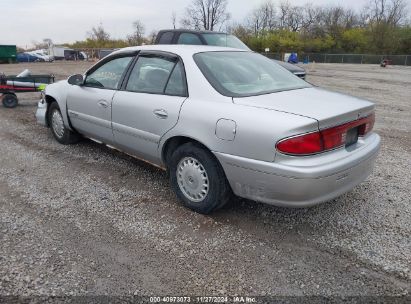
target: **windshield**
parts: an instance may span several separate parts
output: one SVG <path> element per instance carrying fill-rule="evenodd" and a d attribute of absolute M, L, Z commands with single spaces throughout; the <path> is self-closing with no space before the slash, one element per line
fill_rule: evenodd
<path fill-rule="evenodd" d="M 229 47 L 246 50 L 250 50 L 241 40 L 236 37 L 235 36 L 221 33 L 204 33 L 202 35 L 208 45 L 216 46 Z"/>
<path fill-rule="evenodd" d="M 302 80 L 271 60 L 261 55 L 250 52 L 207 52 L 194 54 L 194 59 L 201 71 L 210 83 L 220 94 L 231 97 L 245 97 L 272 93 L 282 91 L 311 87 L 308 83 Z"/>

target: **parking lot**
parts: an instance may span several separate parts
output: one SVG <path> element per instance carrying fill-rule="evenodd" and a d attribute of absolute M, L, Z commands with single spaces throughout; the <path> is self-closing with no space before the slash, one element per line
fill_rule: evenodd
<path fill-rule="evenodd" d="M 267 295 L 298 296 L 302 295 L 349 296 L 408 295 L 411 290 L 411 68 L 392 66 L 381 68 L 377 65 L 305 64 L 309 82 L 330 89 L 375 101 L 377 105 L 375 131 L 382 136 L 383 144 L 373 175 L 352 191 L 332 201 L 310 209 L 285 209 L 239 199 L 233 200 L 229 206 L 209 216 L 196 214 L 182 207 L 174 196 L 164 172 L 145 163 L 88 140 L 72 146 L 59 145 L 47 129 L 36 124 L 34 115 L 39 94 L 20 94 L 20 107 L 13 109 L 0 108 L 0 295 Z M 55 62 L 34 64 L 0 65 L 0 73 L 17 74 L 27 67 L 35 74 L 54 73 L 58 80 L 83 71 L 92 64 L 85 62 Z"/>

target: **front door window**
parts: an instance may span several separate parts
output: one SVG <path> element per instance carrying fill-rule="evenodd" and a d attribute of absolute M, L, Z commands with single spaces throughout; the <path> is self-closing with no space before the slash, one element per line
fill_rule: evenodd
<path fill-rule="evenodd" d="M 121 78 L 127 67 L 132 59 L 132 57 L 120 57 L 112 60 L 99 67 L 88 75 L 87 75 L 84 86 L 108 89 L 115 90 L 119 88 Z"/>

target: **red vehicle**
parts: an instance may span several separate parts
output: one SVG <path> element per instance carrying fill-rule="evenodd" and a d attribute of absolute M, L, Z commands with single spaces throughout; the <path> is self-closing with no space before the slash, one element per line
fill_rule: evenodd
<path fill-rule="evenodd" d="M 17 106 L 18 102 L 17 93 L 30 92 L 39 92 L 44 90 L 46 85 L 54 82 L 54 75 L 32 75 L 25 77 L 10 76 L 0 75 L 0 98 L 5 108 L 13 108 Z"/>
<path fill-rule="evenodd" d="M 392 60 L 387 59 L 383 59 L 381 62 L 380 66 L 382 67 L 386 67 L 388 65 L 392 65 Z"/>

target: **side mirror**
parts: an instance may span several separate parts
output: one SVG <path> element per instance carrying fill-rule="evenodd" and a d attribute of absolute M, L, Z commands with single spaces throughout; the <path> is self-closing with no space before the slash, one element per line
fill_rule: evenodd
<path fill-rule="evenodd" d="M 84 83 L 84 79 L 82 75 L 78 74 L 74 75 L 73 75 L 68 78 L 68 83 L 71 85 L 77 85 L 79 86 L 83 84 Z"/>

